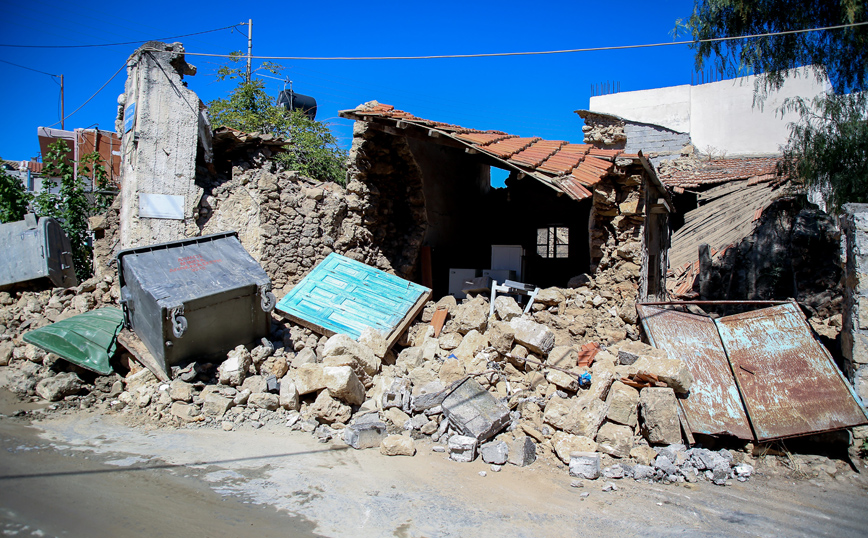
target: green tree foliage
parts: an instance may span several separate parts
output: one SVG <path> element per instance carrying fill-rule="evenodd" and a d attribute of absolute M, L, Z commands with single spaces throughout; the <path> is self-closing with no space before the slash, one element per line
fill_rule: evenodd
<path fill-rule="evenodd" d="M 262 81 L 255 79 L 247 82 L 241 69 L 225 66 L 218 71 L 218 80 L 238 79 L 238 84 L 225 99 L 217 99 L 209 103 L 212 126 L 224 126 L 251 133 L 256 132 L 274 135 L 289 141 L 285 151 L 274 158 L 287 168 L 320 180 L 344 183 L 346 152 L 342 150 L 326 124 L 310 119 L 300 111 L 288 111 L 284 108 L 276 106 L 276 99 L 269 96 Z M 283 67 L 266 61 L 260 69 L 278 75 Z M 240 56 L 236 53 L 231 61 L 240 62 Z"/>
<path fill-rule="evenodd" d="M 4 168 L 0 165 L 0 223 L 5 223 L 23 220 L 32 197 L 22 182 L 16 178 L 6 173 Z"/>
<path fill-rule="evenodd" d="M 712 61 L 716 68 L 730 76 L 759 72 L 754 101 L 761 105 L 768 92 L 780 88 L 788 76 L 813 76 L 819 81 L 829 79 L 835 92 L 811 100 L 797 99 L 788 101 L 781 110 L 797 112 L 801 120 L 792 124 L 790 141 L 784 150 L 784 158 L 780 170 L 822 191 L 830 208 L 839 209 L 844 202 L 868 202 L 868 169 L 864 163 L 868 146 L 868 130 L 865 126 L 867 107 L 864 97 L 847 92 L 863 92 L 868 84 L 868 26 L 717 42 L 695 44 L 697 69 L 701 69 L 707 60 Z M 696 0 L 692 17 L 675 23 L 687 29 L 695 40 L 820 28 L 868 21 L 865 0 Z"/>
<path fill-rule="evenodd" d="M 97 151 L 81 157 L 78 164 L 78 173 L 76 178 L 74 166 L 69 157 L 69 149 L 64 141 L 60 140 L 50 146 L 44 161 L 43 176 L 59 179 L 59 191 L 56 195 L 45 191 L 39 194 L 33 202 L 39 215 L 57 219 L 70 240 L 76 273 L 79 280 L 85 280 L 92 275 L 92 250 L 88 229 L 88 218 L 105 210 L 111 203 L 111 196 L 105 192 L 107 185 L 107 174 Z M 97 192 L 93 194 L 84 179 L 94 179 L 97 185 Z"/>

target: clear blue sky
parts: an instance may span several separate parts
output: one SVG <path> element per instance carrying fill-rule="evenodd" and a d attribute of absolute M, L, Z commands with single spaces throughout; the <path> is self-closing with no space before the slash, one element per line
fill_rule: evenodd
<path fill-rule="evenodd" d="M 167 2 L 160 0 L 136 4 L 67 3 L 51 0 L 0 3 L 0 45 L 89 45 L 154 39 L 208 30 L 253 20 L 253 55 L 275 56 L 407 56 L 549 50 L 669 42 L 675 19 L 691 14 L 692 1 L 650 2 L 393 2 Z M 580 142 L 582 121 L 573 110 L 588 107 L 592 84 L 615 80 L 623 92 L 690 83 L 694 69 L 693 54 L 686 46 L 519 57 L 384 61 L 280 61 L 296 92 L 314 96 L 320 105 L 317 119 L 329 122 L 344 148 L 350 147 L 353 123 L 337 117 L 338 111 L 372 100 L 390 104 L 421 117 L 482 129 L 498 129 L 514 134 Z M 38 156 L 37 127 L 54 125 L 60 120 L 59 84 L 56 78 L 0 62 L 0 157 L 17 161 Z M 77 109 L 124 64 L 137 45 L 79 48 L 42 48 L 0 47 L 0 60 L 65 77 L 65 113 Z M 113 131 L 117 96 L 124 90 L 124 70 L 91 101 L 66 121 L 66 129 L 94 127 Z M 246 26 L 180 39 L 188 52 L 221 53 L 247 49 Z M 186 80 L 204 102 L 226 95 L 234 83 L 216 81 L 215 72 L 225 60 L 189 55 L 187 61 L 198 67 L 198 74 Z M 284 87 L 279 80 L 264 79 L 272 95 Z"/>

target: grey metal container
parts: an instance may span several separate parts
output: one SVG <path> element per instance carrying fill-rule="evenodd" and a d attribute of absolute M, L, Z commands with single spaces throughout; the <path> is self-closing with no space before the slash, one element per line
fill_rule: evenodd
<path fill-rule="evenodd" d="M 183 361 L 203 359 L 227 352 L 238 345 L 247 345 L 267 335 L 270 327 L 270 312 L 276 302 L 268 275 L 241 245 L 236 232 L 226 232 L 143 247 L 123 250 L 117 255 L 122 308 L 126 327 L 134 331 L 163 369 L 168 373 L 169 367 Z"/>
<path fill-rule="evenodd" d="M 0 249 L 4 252 L 0 256 L 0 290 L 19 283 L 38 284 L 40 280 L 44 281 L 46 287 L 70 287 L 78 284 L 74 269 L 70 242 L 57 220 L 47 217 L 37 218 L 32 214 L 27 214 L 24 220 L 0 225 Z"/>

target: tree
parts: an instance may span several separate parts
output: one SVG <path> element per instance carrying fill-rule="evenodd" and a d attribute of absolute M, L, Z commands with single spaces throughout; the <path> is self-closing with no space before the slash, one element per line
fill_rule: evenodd
<path fill-rule="evenodd" d="M 6 173 L 5 169 L 0 164 L 0 223 L 19 221 L 23 219 L 29 204 L 32 199 L 32 195 L 27 191 L 23 183 L 16 178 Z"/>
<path fill-rule="evenodd" d="M 111 195 L 106 194 L 107 174 L 97 151 L 80 157 L 76 177 L 74 165 L 69 158 L 69 149 L 64 141 L 59 140 L 49 146 L 49 150 L 44 159 L 43 176 L 59 179 L 59 192 L 55 194 L 45 191 L 39 194 L 34 201 L 37 213 L 41 216 L 56 218 L 71 241 L 72 255 L 77 277 L 83 281 L 92 276 L 92 250 L 88 229 L 88 217 L 104 211 L 111 204 Z M 90 177 L 96 182 L 97 191 L 92 193 L 83 180 Z"/>
<path fill-rule="evenodd" d="M 678 20 L 675 24 L 689 30 L 695 41 L 697 68 L 701 70 L 706 60 L 712 60 L 718 69 L 730 76 L 759 72 L 755 92 L 755 102 L 760 105 L 768 92 L 779 89 L 787 77 L 803 73 L 820 81 L 829 80 L 834 91 L 811 100 L 795 99 L 787 101 L 780 112 L 796 111 L 801 119 L 791 125 L 791 134 L 779 170 L 811 187 L 819 188 L 830 208 L 837 210 L 846 202 L 868 202 L 868 129 L 865 125 L 868 104 L 862 93 L 868 85 L 868 25 L 729 41 L 699 42 L 713 38 L 783 32 L 866 22 L 868 18 L 865 1 L 851 0 L 695 0 L 693 15 L 685 22 Z"/>
<path fill-rule="evenodd" d="M 285 152 L 279 154 L 274 158 L 286 167 L 317 179 L 344 184 L 346 152 L 342 150 L 326 124 L 308 118 L 305 114 L 298 110 L 290 111 L 275 105 L 276 99 L 267 94 L 264 82 L 255 79 L 247 81 L 242 70 L 234 67 L 224 66 L 218 72 L 218 80 L 239 79 L 238 84 L 230 93 L 228 98 L 211 101 L 209 105 L 212 124 L 216 127 L 224 126 L 251 133 L 256 132 L 275 135 L 288 141 Z M 281 72 L 282 66 L 266 61 L 260 68 L 277 75 Z M 236 52 L 231 60 L 236 63 L 242 58 Z"/>

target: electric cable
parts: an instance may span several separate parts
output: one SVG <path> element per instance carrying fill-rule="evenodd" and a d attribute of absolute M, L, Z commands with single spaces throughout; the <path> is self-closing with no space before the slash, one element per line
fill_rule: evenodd
<path fill-rule="evenodd" d="M 76 113 L 93 99 L 98 94 L 127 66 L 126 60 L 117 71 L 92 95 L 81 105 L 72 112 L 66 116 L 61 120 L 50 125 L 47 127 L 52 127 L 66 120 Z"/>
<path fill-rule="evenodd" d="M 256 56 L 185 52 L 188 56 L 200 56 L 230 58 L 234 57 L 243 59 L 247 58 L 261 60 L 284 60 L 347 61 L 400 60 L 451 59 L 543 55 L 635 49 L 670 46 L 675 46 L 749 39 L 841 29 L 868 25 L 868 21 L 856 23 L 799 30 L 794 30 L 739 36 L 678 41 L 647 44 L 614 46 L 542 51 L 463 54 L 417 56 L 349 57 L 310 57 L 288 56 Z"/>
<path fill-rule="evenodd" d="M 33 48 L 83 48 L 104 47 L 126 45 L 136 44 L 151 41 L 163 41 L 215 32 L 234 28 L 241 24 L 241 23 L 235 25 L 209 30 L 181 35 L 126 42 L 102 44 L 72 45 L 31 45 L 9 44 L 0 44 L 0 47 Z"/>
<path fill-rule="evenodd" d="M 53 77 L 59 77 L 59 75 L 56 75 L 39 70 L 18 64 L 4 60 L 0 60 L 0 62 L 15 66 L 24 69 L 32 71 Z"/>

